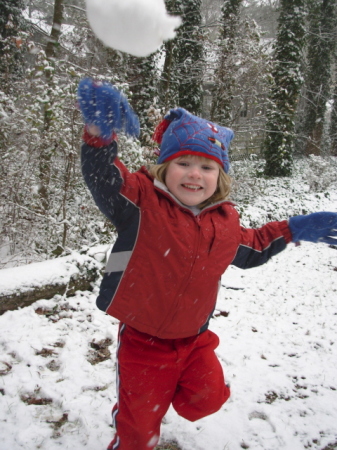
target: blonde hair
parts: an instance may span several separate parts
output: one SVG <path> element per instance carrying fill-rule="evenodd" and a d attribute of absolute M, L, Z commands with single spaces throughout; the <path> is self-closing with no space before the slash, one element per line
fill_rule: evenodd
<path fill-rule="evenodd" d="M 222 167 L 218 163 L 219 169 L 219 174 L 217 183 L 217 187 L 213 195 L 203 202 L 197 206 L 202 209 L 210 205 L 218 202 L 224 200 L 228 199 L 231 191 L 232 181 L 231 177 L 227 174 L 225 172 Z M 155 178 L 162 183 L 166 184 L 165 180 L 166 178 L 167 169 L 171 161 L 168 161 L 161 164 L 157 164 L 149 166 L 149 173 Z M 206 162 L 210 160 L 207 158 L 201 157 L 197 157 Z"/>

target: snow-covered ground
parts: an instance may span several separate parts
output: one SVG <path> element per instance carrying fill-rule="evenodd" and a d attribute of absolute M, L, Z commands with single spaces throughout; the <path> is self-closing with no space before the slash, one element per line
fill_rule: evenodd
<path fill-rule="evenodd" d="M 162 439 L 169 441 L 175 440 L 182 450 L 272 450 L 337 449 L 337 247 L 303 242 L 298 248 L 293 244 L 263 267 L 244 271 L 231 267 L 223 277 L 215 316 L 211 321 L 211 329 L 220 336 L 221 342 L 217 352 L 232 390 L 231 398 L 218 413 L 194 423 L 187 422 L 170 409 L 162 426 Z M 104 450 L 112 438 L 110 412 L 115 400 L 115 360 L 117 321 L 96 309 L 95 302 L 98 284 L 93 292 L 79 292 L 72 298 L 55 297 L 51 300 L 42 300 L 20 310 L 7 312 L 0 317 L 0 450 L 55 450 L 59 448 L 73 450 Z M 301 198 L 310 210 L 310 198 L 313 210 L 337 210 L 337 186 L 321 194 L 302 193 Z M 272 187 L 274 200 L 282 191 L 281 186 Z M 251 216 L 258 217 L 257 200 L 251 208 Z M 280 201 L 280 208 L 284 207 L 284 202 Z M 6 272 L 0 270 L 0 278 Z M 288 184 L 285 191 L 291 191 Z"/>

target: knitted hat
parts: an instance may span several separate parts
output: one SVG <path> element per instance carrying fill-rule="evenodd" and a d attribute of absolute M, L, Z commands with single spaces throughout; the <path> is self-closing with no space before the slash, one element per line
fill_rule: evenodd
<path fill-rule="evenodd" d="M 153 136 L 153 140 L 160 144 L 160 152 L 158 160 L 158 164 L 186 155 L 192 155 L 205 157 L 213 160 L 220 164 L 226 173 L 229 171 L 229 164 L 228 151 L 230 143 L 234 136 L 233 131 L 227 128 L 219 126 L 211 122 L 193 115 L 182 108 L 171 109 L 171 110 L 157 127 Z"/>

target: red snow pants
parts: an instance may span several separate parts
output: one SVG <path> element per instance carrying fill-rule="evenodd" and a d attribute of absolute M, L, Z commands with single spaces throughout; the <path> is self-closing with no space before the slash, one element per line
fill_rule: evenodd
<path fill-rule="evenodd" d="M 208 330 L 197 336 L 179 339 L 160 339 L 138 331 L 121 323 L 119 335 L 119 344 L 117 354 L 117 402 L 112 411 L 114 425 L 116 429 L 115 437 L 108 447 L 108 450 L 152 450 L 157 444 L 159 439 L 161 422 L 171 403 L 176 412 L 187 420 L 194 421 L 218 411 L 230 396 L 230 389 L 225 383 L 223 372 L 219 361 L 214 352 L 219 343 L 219 338 L 212 332 Z"/>

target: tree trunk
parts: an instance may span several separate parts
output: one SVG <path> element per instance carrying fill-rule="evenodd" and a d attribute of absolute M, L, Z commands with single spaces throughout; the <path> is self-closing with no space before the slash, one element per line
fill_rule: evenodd
<path fill-rule="evenodd" d="M 334 91 L 332 108 L 331 115 L 331 120 L 329 133 L 330 137 L 331 145 L 330 152 L 332 156 L 337 156 L 337 58 L 336 56 L 335 69 L 335 87 Z"/>
<path fill-rule="evenodd" d="M 302 50 L 304 43 L 304 20 L 305 16 L 304 12 L 305 0 L 281 0 L 277 39 L 275 45 L 275 68 L 273 72 L 273 84 L 270 96 L 271 106 L 267 113 L 266 134 L 263 149 L 266 161 L 264 172 L 266 176 L 290 176 L 292 172 L 294 140 L 294 120 L 300 91 L 302 84 L 301 68 L 302 64 Z"/>
<path fill-rule="evenodd" d="M 330 89 L 331 69 L 333 52 L 335 44 L 333 33 L 335 18 L 336 7 L 335 0 L 312 0 L 310 15 L 310 30 L 308 46 L 308 68 L 306 76 L 306 103 L 304 111 L 303 126 L 303 134 L 306 138 L 304 149 L 304 154 L 308 156 L 309 154 L 320 155 L 324 124 L 326 112 L 326 105 L 330 97 Z"/>
<path fill-rule="evenodd" d="M 45 52 L 48 59 L 53 59 L 56 55 L 56 50 L 61 32 L 61 28 L 63 20 L 63 8 L 64 0 L 55 0 L 54 8 L 53 23 L 50 38 L 47 44 Z"/>
<path fill-rule="evenodd" d="M 179 82 L 178 86 L 179 98 L 179 106 L 185 108 L 190 112 L 197 115 L 201 113 L 202 105 L 202 85 L 203 73 L 205 65 L 203 42 L 204 38 L 203 34 L 201 12 L 201 0 L 184 0 L 183 19 L 183 23 L 177 32 L 177 36 L 180 42 L 177 58 L 177 67 L 179 75 Z"/>
<path fill-rule="evenodd" d="M 323 133 L 323 121 L 319 121 L 321 122 L 317 123 L 312 131 L 311 135 L 307 138 L 307 140 L 304 152 L 306 156 L 315 155 L 319 156 L 321 152 L 321 144 Z"/>
<path fill-rule="evenodd" d="M 49 206 L 49 185 L 51 170 L 51 158 L 57 147 L 57 143 L 52 144 L 49 142 L 41 153 L 39 163 L 39 174 L 40 182 L 38 191 L 41 201 L 41 213 L 47 213 Z M 54 7 L 53 21 L 51 33 L 45 51 L 46 57 L 48 60 L 52 60 L 56 57 L 58 41 L 61 34 L 61 28 L 63 20 L 63 6 L 64 0 L 55 0 Z M 44 104 L 44 132 L 47 142 L 49 138 L 48 134 L 53 120 L 53 104 L 52 100 L 50 100 Z M 45 70 L 45 74 L 47 85 L 47 93 L 49 98 L 52 99 L 53 83 L 53 72 L 49 67 Z"/>
<path fill-rule="evenodd" d="M 212 93 L 211 120 L 225 126 L 231 125 L 231 110 L 235 80 L 233 79 L 234 67 L 237 59 L 235 57 L 235 45 L 237 37 L 237 33 L 240 11 L 242 0 L 225 0 L 222 6 L 221 15 L 222 27 L 219 38 L 220 40 L 219 49 L 220 53 L 215 76 L 215 86 Z"/>
<path fill-rule="evenodd" d="M 174 67 L 174 60 L 173 51 L 174 42 L 169 41 L 164 44 L 165 46 L 165 57 L 162 74 L 161 75 L 160 88 L 161 100 L 161 104 L 165 111 L 176 106 L 177 106 L 176 101 L 172 100 L 174 96 L 177 101 L 177 92 L 173 90 L 172 82 Z"/>

